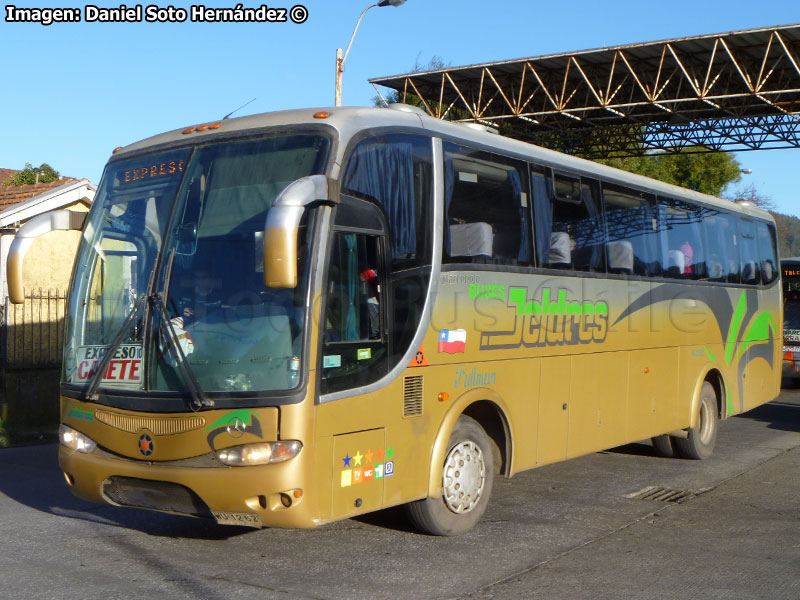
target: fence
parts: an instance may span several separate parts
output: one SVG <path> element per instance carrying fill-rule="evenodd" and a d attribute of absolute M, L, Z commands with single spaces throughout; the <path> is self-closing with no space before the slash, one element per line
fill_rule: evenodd
<path fill-rule="evenodd" d="M 12 304 L 5 298 L 0 316 L 0 366 L 16 368 L 51 368 L 61 365 L 64 322 L 66 307 L 66 294 L 59 290 L 45 290 L 40 289 L 25 297 L 24 303 L 19 305 Z"/>

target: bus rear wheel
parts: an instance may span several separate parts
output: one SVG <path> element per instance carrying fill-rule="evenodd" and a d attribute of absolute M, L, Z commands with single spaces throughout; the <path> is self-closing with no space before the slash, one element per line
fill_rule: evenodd
<path fill-rule="evenodd" d="M 443 464 L 442 487 L 441 495 L 420 500 L 407 505 L 407 512 L 412 523 L 418 530 L 434 535 L 449 536 L 461 534 L 474 527 L 481 518 L 486 509 L 493 485 L 494 469 L 492 447 L 489 438 L 481 426 L 471 417 L 461 415 L 449 439 L 447 453 Z"/>
<path fill-rule="evenodd" d="M 718 407 L 716 394 L 712 385 L 707 381 L 702 384 L 696 425 L 689 430 L 687 439 L 674 437 L 671 441 L 676 451 L 682 458 L 699 460 L 709 458 L 713 451 L 717 434 L 718 419 L 717 415 Z"/>
<path fill-rule="evenodd" d="M 673 446 L 672 439 L 668 434 L 664 434 L 652 438 L 652 444 L 657 454 L 662 457 L 667 458 L 672 458 L 675 454 L 675 450 Z"/>

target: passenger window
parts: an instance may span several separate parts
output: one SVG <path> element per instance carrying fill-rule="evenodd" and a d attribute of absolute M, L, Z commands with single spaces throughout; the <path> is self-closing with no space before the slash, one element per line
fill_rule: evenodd
<path fill-rule="evenodd" d="M 607 248 L 609 272 L 650 276 L 658 276 L 662 274 L 664 263 L 659 236 L 660 225 L 653 197 L 648 194 L 619 186 L 604 184 L 603 191 L 608 239 Z"/>
<path fill-rule="evenodd" d="M 470 262 L 515 265 L 531 265 L 530 212 L 528 202 L 528 186 L 526 170 L 523 163 L 512 159 L 450 144 L 445 144 L 445 202 L 444 261 L 452 263 Z"/>
<path fill-rule="evenodd" d="M 404 134 L 389 134 L 369 138 L 359 143 L 350 155 L 343 181 L 342 190 L 356 197 L 373 201 L 380 205 L 386 214 L 391 234 L 391 256 L 394 270 L 430 264 L 430 253 L 432 246 L 430 237 L 432 172 L 431 142 L 429 138 Z"/>
<path fill-rule="evenodd" d="M 740 221 L 740 250 L 741 282 L 748 284 L 758 284 L 760 280 L 759 253 L 755 235 L 755 224 L 752 220 L 742 218 Z"/>
<path fill-rule="evenodd" d="M 702 236 L 701 226 L 704 208 L 673 199 L 667 199 L 659 197 L 659 210 L 663 229 L 662 240 L 662 246 L 665 250 L 664 275 L 668 277 L 678 278 L 697 279 L 707 278 L 706 254 Z"/>
<path fill-rule="evenodd" d="M 778 274 L 777 265 L 778 265 L 775 240 L 775 229 L 770 225 L 759 221 L 756 225 L 760 267 L 762 283 L 769 284 L 777 278 Z"/>
<path fill-rule="evenodd" d="M 566 173 L 556 172 L 550 174 L 550 170 L 534 166 L 531 171 L 538 264 L 545 267 L 583 271 L 605 272 L 605 254 L 603 250 L 603 235 L 598 182 Z"/>
<path fill-rule="evenodd" d="M 739 264 L 736 225 L 736 217 L 732 215 L 711 209 L 707 209 L 707 214 L 703 226 L 707 251 L 706 262 L 709 280 L 722 282 L 739 283 Z"/>
<path fill-rule="evenodd" d="M 322 392 L 327 393 L 370 383 L 380 378 L 386 371 L 385 309 L 382 291 L 384 286 L 379 236 L 340 232 L 335 232 L 333 239 L 333 244 L 328 271 L 322 365 Z"/>

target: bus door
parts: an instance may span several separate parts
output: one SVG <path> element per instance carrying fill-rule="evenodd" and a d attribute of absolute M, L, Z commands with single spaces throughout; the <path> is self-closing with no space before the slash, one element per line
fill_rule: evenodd
<path fill-rule="evenodd" d="M 388 297 L 387 288 L 387 242 L 385 219 L 380 208 L 370 202 L 343 195 L 335 213 L 324 294 L 324 321 L 322 325 L 322 357 L 318 370 L 321 395 L 360 389 L 374 382 L 387 373 L 389 345 L 386 323 Z M 339 410 L 325 412 L 333 421 L 324 428 L 333 433 L 332 480 L 332 515 L 337 516 L 358 513 L 378 508 L 383 504 L 386 461 L 378 453 L 386 448 L 384 421 L 380 408 L 372 404 L 371 411 L 355 407 L 365 399 L 357 397 L 330 400 Z"/>

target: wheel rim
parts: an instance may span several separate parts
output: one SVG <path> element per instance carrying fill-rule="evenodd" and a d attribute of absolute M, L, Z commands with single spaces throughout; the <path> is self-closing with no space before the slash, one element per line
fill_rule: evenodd
<path fill-rule="evenodd" d="M 451 449 L 444 463 L 443 484 L 443 496 L 446 506 L 453 512 L 459 514 L 469 512 L 478 504 L 485 485 L 486 469 L 483 453 L 478 445 L 471 441 L 462 441 Z"/>
<path fill-rule="evenodd" d="M 700 405 L 698 433 L 699 441 L 705 445 L 709 444 L 713 435 L 714 416 L 712 413 L 713 408 L 712 408 L 708 399 L 703 399 Z"/>

